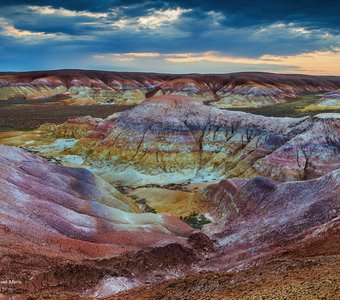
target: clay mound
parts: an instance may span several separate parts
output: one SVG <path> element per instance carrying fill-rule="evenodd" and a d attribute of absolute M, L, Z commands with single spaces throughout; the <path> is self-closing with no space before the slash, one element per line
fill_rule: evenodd
<path fill-rule="evenodd" d="M 62 102 L 69 104 L 108 103 L 125 104 L 139 104 L 148 97 L 160 95 L 172 95 L 192 96 L 218 107 L 256 107 L 270 105 L 282 102 L 295 97 L 301 93 L 319 93 L 335 90 L 340 87 L 340 80 L 336 77 L 330 77 L 299 75 L 287 75 L 264 73 L 205 74 L 188 74 L 180 75 L 172 74 L 113 72 L 77 70 L 57 70 L 53 71 L 40 71 L 32 72 L 0 74 L 0 100 L 23 99 L 39 99 L 52 97 L 56 95 L 68 96 L 70 100 Z"/>
<path fill-rule="evenodd" d="M 339 114 L 335 113 L 318 114 L 312 117 L 296 118 L 282 118 L 267 117 L 241 112 L 222 110 L 203 104 L 195 98 L 176 95 L 165 95 L 149 98 L 138 106 L 102 120 L 89 117 L 73 118 L 61 125 L 42 126 L 31 139 L 36 139 L 37 145 L 25 144 L 24 146 L 39 152 L 39 145 L 45 144 L 41 138 L 45 132 L 50 138 L 45 142 L 52 143 L 54 138 L 68 138 L 80 140 L 65 152 L 52 154 L 57 155 L 69 154 L 81 156 L 85 163 L 111 183 L 126 185 L 138 185 L 152 183 L 165 184 L 200 178 L 201 181 L 236 177 L 253 177 L 259 175 L 282 181 L 311 179 L 319 177 L 339 168 L 340 164 L 339 156 L 340 146 L 339 135 L 340 129 Z M 2 139 L 4 143 L 11 145 L 23 145 L 23 139 L 15 138 Z M 47 152 L 42 148 L 42 153 Z"/>
<path fill-rule="evenodd" d="M 86 256 L 101 257 L 144 247 L 162 245 L 175 242 L 185 244 L 185 239 L 192 231 L 187 225 L 174 218 L 152 214 L 137 214 L 138 208 L 132 201 L 101 180 L 85 169 L 63 167 L 47 162 L 35 155 L 27 153 L 22 150 L 5 146 L 0 146 L 1 194 L 1 230 L 6 238 L 2 239 L 1 252 L 19 253 L 31 251 L 49 256 L 81 257 Z"/>
<path fill-rule="evenodd" d="M 78 295 L 86 291 L 92 295 L 92 288 L 107 276 L 132 278 L 141 282 L 153 277 L 156 270 L 161 277 L 173 269 L 184 269 L 199 259 L 201 250 L 197 245 L 211 241 L 202 234 L 195 233 L 187 224 L 172 216 L 149 213 L 139 213 L 139 209 L 133 200 L 125 196 L 84 168 L 72 168 L 59 166 L 18 148 L 0 145 L 0 258 L 2 262 L 0 268 L 1 291 L 7 295 L 22 294 L 36 296 L 55 290 Z M 14 286 L 6 283 L 7 278 L 21 283 Z"/>
<path fill-rule="evenodd" d="M 96 71 L 76 70 L 53 70 L 49 71 L 38 71 L 17 73 L 1 74 L 1 80 L 7 81 L 9 83 L 14 83 L 18 82 L 29 83 L 40 78 L 57 78 L 62 81 L 66 83 L 70 82 L 75 78 L 77 78 L 87 84 L 91 79 L 97 79 L 105 83 L 109 83 L 110 81 L 117 80 L 128 81 L 132 80 L 136 82 L 142 82 L 153 79 L 157 81 L 161 80 L 165 80 L 171 76 L 171 75 L 152 73 L 144 73 L 122 72 Z"/>
<path fill-rule="evenodd" d="M 335 98 L 339 99 L 337 98 L 340 98 L 340 89 L 337 89 L 337 90 L 326 93 L 325 93 L 324 97 L 327 98 L 331 98 L 331 99 Z"/>
<path fill-rule="evenodd" d="M 313 117 L 297 118 L 276 118 L 254 115 L 246 113 L 221 110 L 203 104 L 194 98 L 175 95 L 167 95 L 150 98 L 134 108 L 108 118 L 91 127 L 87 132 L 82 131 L 81 138 L 74 148 L 69 150 L 72 154 L 81 155 L 86 159 L 86 163 L 95 167 L 102 165 L 110 168 L 118 164 L 127 164 L 135 169 L 125 176 L 138 181 L 149 177 L 135 173 L 135 171 L 147 175 L 155 175 L 174 174 L 170 180 L 174 182 L 205 175 L 210 173 L 217 177 L 252 177 L 260 175 L 284 181 L 316 178 L 338 168 L 340 163 L 339 158 L 339 114 L 320 114 Z M 71 121 L 57 127 L 55 131 L 57 137 L 71 137 L 70 131 L 76 133 L 77 124 Z M 155 180 L 163 180 L 159 176 Z M 87 128 L 84 124 L 80 128 Z M 73 136 L 78 139 L 79 134 Z"/>
<path fill-rule="evenodd" d="M 319 98 L 316 102 L 307 106 L 304 109 L 300 110 L 305 112 L 322 111 L 339 111 L 340 109 L 340 89 L 339 89 L 329 92 L 323 94 L 323 96 Z"/>
<path fill-rule="evenodd" d="M 284 255 L 306 256 L 339 254 L 336 242 L 339 231 L 340 201 L 339 195 L 340 189 L 340 169 L 314 180 L 285 183 L 274 181 L 264 177 L 256 177 L 252 179 L 235 179 L 223 180 L 218 184 L 207 187 L 203 193 L 203 199 L 212 206 L 211 213 L 217 221 L 206 231 L 214 235 L 221 248 L 221 253 L 219 257 L 209 262 L 209 267 L 214 266 L 220 269 L 222 265 L 228 268 L 239 266 L 246 262 L 265 260 L 269 257 Z"/>
<path fill-rule="evenodd" d="M 167 95 L 169 94 L 174 95 L 193 96 L 199 99 L 204 100 L 209 100 L 214 99 L 215 96 L 208 84 L 202 81 L 201 82 L 194 80 L 190 78 L 178 78 L 176 79 L 170 80 L 160 83 L 155 89 L 148 93 L 148 96 L 152 96 Z"/>
<path fill-rule="evenodd" d="M 164 95 L 150 98 L 138 106 L 102 120 L 89 117 L 72 118 L 64 124 L 43 126 L 36 133 L 37 143 L 44 144 L 41 138 L 45 132 L 50 137 L 46 143 L 51 143 L 52 137 L 80 139 L 75 146 L 67 150 L 67 154 L 82 156 L 86 163 L 112 183 L 127 185 L 180 182 L 200 177 L 203 182 L 207 178 L 253 177 L 259 175 L 282 181 L 313 179 L 339 168 L 340 134 L 340 118 L 338 113 L 328 113 L 302 118 L 282 118 L 267 117 L 241 112 L 221 110 L 203 104 L 195 98 L 176 95 Z M 22 145 L 23 138 L 7 138 L 2 141 L 10 145 Z M 39 151 L 39 146 L 32 145 L 32 150 Z"/>
<path fill-rule="evenodd" d="M 317 105 L 326 106 L 339 106 L 340 108 L 340 89 L 337 89 L 337 90 L 325 93 L 323 97 L 319 100 L 319 104 Z"/>
<path fill-rule="evenodd" d="M 148 88 L 160 83 L 164 76 L 157 74 L 141 74 L 135 73 L 71 70 L 58 70 L 56 71 L 43 71 L 5 74 L 0 76 L 0 99 L 5 100 L 28 99 L 32 100 L 49 98 L 59 95 L 67 97 L 61 103 L 76 105 L 104 103 L 110 103 L 131 105 L 139 103 L 143 101 Z"/>
<path fill-rule="evenodd" d="M 340 183 L 339 179 L 340 169 L 318 179 L 301 182 L 278 182 L 260 176 L 250 179 L 239 178 L 224 180 L 217 184 L 206 187 L 202 192 L 202 200 L 211 207 L 210 213 L 214 221 L 205 230 L 218 245 L 218 253 L 197 265 L 200 272 L 183 277 L 131 289 L 108 299 L 226 299 L 249 299 L 265 297 L 272 299 L 290 298 L 311 299 L 316 296 L 335 300 L 339 281 L 340 241 L 339 237 L 340 227 Z"/>

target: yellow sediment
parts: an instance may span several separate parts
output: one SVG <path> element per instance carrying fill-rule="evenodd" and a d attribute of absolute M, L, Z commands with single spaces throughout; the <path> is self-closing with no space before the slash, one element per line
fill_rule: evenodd
<path fill-rule="evenodd" d="M 340 109 L 340 106 L 330 106 L 314 105 L 310 105 L 312 106 L 308 106 L 302 109 L 300 109 L 297 111 L 304 112 L 321 111 L 338 110 Z"/>
<path fill-rule="evenodd" d="M 184 216 L 188 215 L 192 212 L 196 211 L 200 213 L 205 213 L 208 209 L 202 205 L 199 194 L 197 193 L 178 190 L 172 190 L 164 188 L 138 188 L 131 193 L 131 195 L 136 195 L 141 199 L 145 199 L 147 204 L 153 208 L 159 213 L 169 213 L 178 216 Z"/>
<path fill-rule="evenodd" d="M 3 144 L 11 146 L 21 146 L 30 145 L 26 143 L 28 142 L 32 142 L 32 144 L 37 145 L 43 145 L 52 143 L 56 139 L 55 138 L 49 135 L 46 131 L 35 130 L 33 131 L 16 131 L 4 132 L 0 132 L 0 143 Z"/>

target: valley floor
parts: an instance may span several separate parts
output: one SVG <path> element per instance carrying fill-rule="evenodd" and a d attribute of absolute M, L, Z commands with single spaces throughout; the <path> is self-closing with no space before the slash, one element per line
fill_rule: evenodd
<path fill-rule="evenodd" d="M 23 130 L 30 130 L 35 129 L 45 123 L 54 123 L 59 124 L 67 121 L 69 117 L 76 116 L 84 116 L 89 115 L 93 117 L 105 118 L 114 113 L 123 111 L 134 107 L 134 105 L 117 105 L 113 104 L 103 105 L 64 105 L 57 102 L 54 98 L 39 100 L 26 100 L 10 101 L 0 100 L 0 131 Z M 230 108 L 227 110 L 242 111 L 265 116 L 282 117 L 301 117 L 326 112 L 340 112 L 340 108 L 324 106 L 326 107 L 315 106 L 318 102 L 320 95 L 315 94 L 308 95 L 302 95 L 287 102 L 263 107 L 255 108 L 239 107 L 241 108 Z"/>
<path fill-rule="evenodd" d="M 54 123 L 59 124 L 67 121 L 69 117 L 76 116 L 85 116 L 89 115 L 93 117 L 106 118 L 106 117 L 115 113 L 123 111 L 132 107 L 128 105 L 92 105 L 76 106 L 60 105 L 34 104 L 19 104 L 5 105 L 0 103 L 0 131 L 23 130 L 30 130 L 38 128 L 41 125 L 45 123 Z"/>
<path fill-rule="evenodd" d="M 309 95 L 302 95 L 283 103 L 263 107 L 253 108 L 231 108 L 228 110 L 241 111 L 265 116 L 274 117 L 302 117 L 310 115 L 315 115 L 319 113 L 334 112 L 340 112 L 340 107 L 337 108 L 333 107 L 321 106 L 317 106 L 320 95 L 313 94 Z"/>

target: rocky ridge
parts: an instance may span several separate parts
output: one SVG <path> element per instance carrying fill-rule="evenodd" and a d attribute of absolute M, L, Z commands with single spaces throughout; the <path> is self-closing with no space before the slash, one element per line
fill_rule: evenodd
<path fill-rule="evenodd" d="M 177 96 L 162 96 L 150 98 L 142 104 L 132 109 L 102 120 L 83 119 L 71 120 L 57 127 L 52 133 L 56 137 L 81 137 L 75 146 L 67 151 L 68 154 L 78 155 L 84 158 L 85 162 L 111 182 L 126 184 L 174 182 L 200 177 L 204 180 L 208 173 L 211 178 L 240 177 L 252 177 L 260 175 L 283 181 L 316 178 L 338 168 L 340 161 L 339 153 L 340 149 L 339 132 L 340 128 L 339 114 L 320 114 L 313 117 L 295 118 L 275 118 L 253 115 L 241 112 L 224 111 L 201 104 L 198 100 L 189 97 Z M 79 130 L 87 123 L 92 124 L 90 130 L 79 135 Z M 119 179 L 115 174 L 122 172 Z"/>
<path fill-rule="evenodd" d="M 129 105 L 134 104 L 139 104 L 147 98 L 152 96 L 169 95 L 192 96 L 219 108 L 238 107 L 259 107 L 283 102 L 295 98 L 302 93 L 321 93 L 333 91 L 340 87 L 340 80 L 336 77 L 330 77 L 299 75 L 287 75 L 264 73 L 205 74 L 192 74 L 180 75 L 148 73 L 111 72 L 97 71 L 68 70 L 58 70 L 54 71 L 39 71 L 35 72 L 0 74 L 0 100 L 23 99 L 39 99 L 57 96 L 64 96 L 62 103 L 79 105 L 80 104 L 109 103 Z"/>
<path fill-rule="evenodd" d="M 123 292 L 109 299 L 231 299 L 254 299 L 265 297 L 272 299 L 330 299 L 334 300 L 338 298 L 339 266 L 340 199 L 338 195 L 340 184 L 339 169 L 317 179 L 304 181 L 283 183 L 274 181 L 264 177 L 256 177 L 252 179 L 237 178 L 224 180 L 217 184 L 207 186 L 202 191 L 202 201 L 209 204 L 214 221 L 205 227 L 204 231 L 215 243 L 217 251 L 214 256 L 198 263 L 196 267 L 200 272 L 182 277 L 164 281 L 148 286 L 143 286 Z"/>
<path fill-rule="evenodd" d="M 305 251 L 309 254 L 313 253 L 313 247 L 319 247 L 319 252 L 322 247 L 327 250 L 327 243 L 332 244 L 340 225 L 340 198 L 338 194 L 340 187 L 340 170 L 338 169 L 317 179 L 293 182 L 278 182 L 260 176 L 249 179 L 239 178 L 224 180 L 217 184 L 207 186 L 203 191 L 202 201 L 209 203 L 210 213 L 218 222 L 207 225 L 205 231 L 212 239 L 217 241 L 221 251 L 217 257 L 209 261 L 210 268 L 214 265 L 220 270 L 222 265 L 237 268 L 243 264 L 266 259 L 274 253 L 291 253 L 295 251 L 301 254 Z M 329 254 L 333 254 L 334 248 Z M 323 239 L 323 243 L 318 242 Z"/>

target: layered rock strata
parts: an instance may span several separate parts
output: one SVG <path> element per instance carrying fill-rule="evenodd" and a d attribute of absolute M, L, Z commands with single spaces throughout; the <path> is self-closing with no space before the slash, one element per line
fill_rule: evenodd
<path fill-rule="evenodd" d="M 209 261 L 209 267 L 214 266 L 220 270 L 221 265 L 238 268 L 245 263 L 255 263 L 268 260 L 273 256 L 277 256 L 290 254 L 309 255 L 315 253 L 340 254 L 335 245 L 340 226 L 340 199 L 339 195 L 340 187 L 340 170 L 338 169 L 317 179 L 294 182 L 277 182 L 264 177 L 255 177 L 251 179 L 239 178 L 224 180 L 217 184 L 208 186 L 204 189 L 202 198 L 211 208 L 210 213 L 214 219 L 218 221 L 208 225 L 205 230 L 216 240 L 221 250 L 220 254 L 215 258 Z"/>
<path fill-rule="evenodd" d="M 266 297 L 270 299 L 292 298 L 307 299 L 337 299 L 337 287 L 339 283 L 340 237 L 340 174 L 339 169 L 317 179 L 295 182 L 277 182 L 264 177 L 256 177 L 252 179 L 238 178 L 224 180 L 217 184 L 210 185 L 202 190 L 202 202 L 210 206 L 210 213 L 214 221 L 203 229 L 216 243 L 217 253 L 212 257 L 198 263 L 196 267 L 200 272 L 186 276 L 157 283 L 150 286 L 143 286 L 123 292 L 109 299 L 226 299 L 250 299 Z"/>
<path fill-rule="evenodd" d="M 82 133 L 82 137 L 74 147 L 68 150 L 68 153 L 82 156 L 87 164 L 100 172 L 110 181 L 125 181 L 109 174 L 115 169 L 115 173 L 123 172 L 131 181 L 155 183 L 164 181 L 173 182 L 196 178 L 203 180 L 227 177 L 251 177 L 260 175 L 283 181 L 316 178 L 338 168 L 340 163 L 340 146 L 339 135 L 340 127 L 339 114 L 320 114 L 313 117 L 297 118 L 275 118 L 253 115 L 241 112 L 225 111 L 203 105 L 196 99 L 180 96 L 152 97 L 137 107 L 101 121 L 80 119 L 77 123 L 95 124 L 87 133 Z M 74 128 L 75 124 L 73 120 L 57 127 L 55 135 L 62 138 L 64 132 L 66 137 L 73 137 L 70 133 L 75 132 L 74 137 L 79 137 Z"/>
<path fill-rule="evenodd" d="M 193 96 L 212 105 L 220 108 L 239 107 L 258 107 L 280 103 L 293 99 L 304 93 L 311 93 L 318 94 L 335 90 L 340 87 L 340 80 L 336 77 L 330 77 L 299 75 L 287 75 L 264 73 L 205 74 L 193 74 L 181 75 L 146 73 L 110 72 L 98 71 L 67 70 L 59 70 L 55 71 L 41 71 L 35 72 L 0 74 L 0 100 L 10 100 L 25 99 L 29 100 L 49 98 L 56 96 L 63 96 L 62 102 L 68 104 L 84 104 L 107 103 L 122 104 L 126 105 L 137 104 L 152 96 L 167 95 Z"/>
<path fill-rule="evenodd" d="M 204 241 L 208 238 L 201 234 L 195 236 L 193 229 L 183 222 L 173 216 L 148 213 L 141 214 L 135 202 L 122 194 L 86 169 L 62 167 L 49 162 L 35 155 L 14 147 L 0 146 L 0 256 L 1 262 L 0 271 L 1 292 L 7 295 L 13 294 L 40 295 L 41 291 L 55 290 L 82 293 L 101 281 L 106 276 L 130 278 L 134 277 L 140 281 L 152 279 L 155 270 L 161 278 L 166 273 L 171 274 L 173 268 L 178 270 L 197 260 L 200 256 L 197 246 L 197 241 Z M 9 280 L 21 283 L 15 285 L 5 284 Z M 177 257 L 171 256 L 177 252 Z"/>
<path fill-rule="evenodd" d="M 332 109 L 336 110 L 340 109 L 340 89 L 338 89 L 333 91 L 325 93 L 321 98 L 319 98 L 317 102 L 308 106 L 303 110 L 305 111 L 324 110 L 330 110 Z"/>
<path fill-rule="evenodd" d="M 0 244 L 2 293 L 6 295 L 27 295 L 31 297 L 74 297 L 86 296 L 98 298 L 111 296 L 122 290 L 179 276 L 176 280 L 149 288 L 144 287 L 119 295 L 115 299 L 132 299 L 138 295 L 145 295 L 145 299 L 159 296 L 164 291 L 179 298 L 214 295 L 218 298 L 223 293 L 220 287 L 231 288 L 229 277 L 236 282 L 231 296 L 241 299 L 246 296 L 241 290 L 250 285 L 260 295 L 273 295 L 273 289 L 283 294 L 283 285 L 272 279 L 282 276 L 291 283 L 293 296 L 307 294 L 306 299 L 320 287 L 328 295 L 335 290 L 336 275 L 332 275 L 339 258 L 340 173 L 338 168 L 315 179 L 290 182 L 278 182 L 265 177 L 227 179 L 196 191 L 202 207 L 208 209 L 211 223 L 203 227 L 204 234 L 196 232 L 175 217 L 156 214 L 140 214 L 138 208 L 134 202 L 85 169 L 61 167 L 17 148 L 0 146 L 0 229 L 2 236 Z M 8 278 L 21 283 L 16 285 L 4 284 Z M 99 123 L 102 134 L 107 132 L 104 121 Z M 89 131 L 94 137 L 96 132 L 95 128 Z M 259 281 L 255 286 L 250 277 Z M 221 280 L 216 287 L 216 275 Z M 115 125 L 118 120 L 110 119 Z M 307 282 L 314 282 L 312 288 Z M 158 129 L 161 124 L 155 123 Z M 197 271 L 205 271 L 196 275 Z M 201 284 L 203 279 L 205 290 Z"/>

